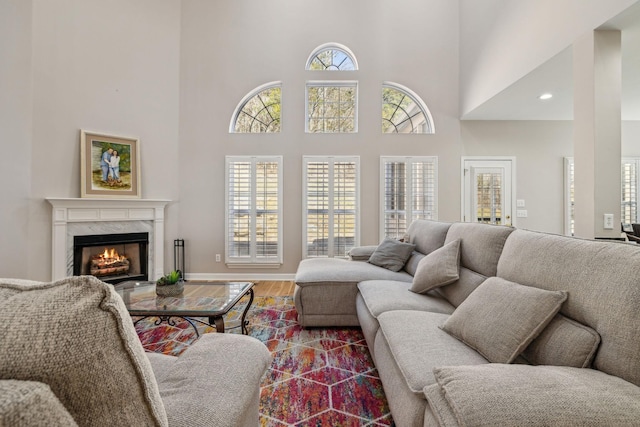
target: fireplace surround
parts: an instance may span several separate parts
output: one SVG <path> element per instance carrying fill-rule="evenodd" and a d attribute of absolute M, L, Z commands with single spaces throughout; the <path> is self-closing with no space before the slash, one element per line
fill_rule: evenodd
<path fill-rule="evenodd" d="M 76 236 L 109 235 L 131 233 L 148 233 L 147 255 L 146 259 L 148 276 L 147 280 L 155 280 L 164 274 L 164 209 L 171 200 L 145 199 L 110 199 L 46 198 L 52 206 L 52 280 L 57 280 L 74 275 L 74 240 Z"/>

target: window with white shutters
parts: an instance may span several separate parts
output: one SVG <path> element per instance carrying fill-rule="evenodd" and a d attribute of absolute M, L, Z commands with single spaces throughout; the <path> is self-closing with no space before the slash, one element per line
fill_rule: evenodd
<path fill-rule="evenodd" d="M 621 166 L 621 222 L 624 224 L 631 224 L 640 222 L 637 203 L 639 198 L 638 191 L 640 187 L 640 178 L 639 174 L 640 166 L 640 158 L 623 158 Z M 565 234 L 573 236 L 575 231 L 574 208 L 575 201 L 574 196 L 574 187 L 575 183 L 574 172 L 574 159 L 568 156 L 565 160 Z"/>
<path fill-rule="evenodd" d="M 411 222 L 417 219 L 437 219 L 437 157 L 381 157 L 381 211 L 380 240 L 384 237 L 401 238 L 406 231 Z"/>
<path fill-rule="evenodd" d="M 353 247 L 359 245 L 359 157 L 304 157 L 303 162 L 304 185 L 303 210 L 304 237 L 303 248 L 305 257 L 346 257 L 349 250 Z"/>
<path fill-rule="evenodd" d="M 283 260 L 282 251 L 282 157 L 241 157 L 227 156 L 226 161 L 226 263 L 232 265 L 264 265 L 281 264 Z"/>
<path fill-rule="evenodd" d="M 622 201 L 621 222 L 627 224 L 638 223 L 638 212 L 637 208 L 638 192 L 638 169 L 640 161 L 640 158 L 624 158 L 622 162 L 622 172 L 621 176 L 622 194 Z"/>

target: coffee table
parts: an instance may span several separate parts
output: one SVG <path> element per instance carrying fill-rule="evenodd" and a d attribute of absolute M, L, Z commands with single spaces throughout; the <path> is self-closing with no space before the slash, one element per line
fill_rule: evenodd
<path fill-rule="evenodd" d="M 244 320 L 254 298 L 253 282 L 185 282 L 184 290 L 182 294 L 176 296 L 160 297 L 155 294 L 155 281 L 128 281 L 114 285 L 116 291 L 122 298 L 131 316 L 144 316 L 133 324 L 135 324 L 147 317 L 157 317 L 156 326 L 166 321 L 169 325 L 176 326 L 171 317 L 182 318 L 189 322 L 199 336 L 195 322 L 215 327 L 217 332 L 221 333 L 225 332 L 224 315 L 230 311 L 245 295 L 249 294 L 249 301 L 242 314 L 240 325 L 233 327 L 241 327 L 242 333 L 246 335 L 248 321 Z M 196 319 L 198 317 L 208 318 L 209 323 Z"/>

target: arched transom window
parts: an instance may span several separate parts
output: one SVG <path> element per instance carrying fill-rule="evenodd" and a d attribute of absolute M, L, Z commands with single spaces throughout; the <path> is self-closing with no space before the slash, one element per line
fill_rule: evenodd
<path fill-rule="evenodd" d="M 327 43 L 318 47 L 312 52 L 307 61 L 306 70 L 350 71 L 354 71 L 358 69 L 357 61 L 353 53 L 346 46 L 335 43 Z"/>
<path fill-rule="evenodd" d="M 390 82 L 384 82 L 382 89 L 382 133 L 419 133 L 430 134 L 435 133 L 433 121 L 430 113 L 426 105 L 419 96 L 409 89 L 401 85 Z"/>
<path fill-rule="evenodd" d="M 240 102 L 234 111 L 231 121 L 229 131 L 231 133 L 267 133 L 280 132 L 281 124 L 281 82 L 272 82 L 258 87 L 246 95 Z"/>

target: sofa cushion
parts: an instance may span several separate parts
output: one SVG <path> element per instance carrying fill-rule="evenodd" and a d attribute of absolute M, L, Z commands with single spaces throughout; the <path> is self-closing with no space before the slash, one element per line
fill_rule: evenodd
<path fill-rule="evenodd" d="M 301 261 L 296 272 L 295 281 L 297 285 L 301 287 L 314 286 L 323 286 L 328 283 L 345 284 L 356 284 L 365 280 L 393 280 L 411 282 L 413 277 L 404 271 L 394 272 L 374 265 L 366 262 L 359 262 L 333 258 L 309 258 Z"/>
<path fill-rule="evenodd" d="M 432 252 L 424 257 L 419 263 L 410 290 L 417 293 L 425 293 L 433 289 L 453 283 L 459 279 L 460 241 L 461 240 L 457 239 Z"/>
<path fill-rule="evenodd" d="M 540 334 L 522 353 L 522 357 L 530 363 L 536 365 L 545 365 L 568 366 L 580 368 L 586 368 L 590 366 L 600 343 L 600 336 L 595 330 L 572 320 L 558 313 Z"/>
<path fill-rule="evenodd" d="M 510 236 L 505 245 L 498 267 L 498 276 L 526 285 L 551 290 L 565 290 L 571 295 L 561 309 L 562 314 L 597 331 L 602 339 L 593 363 L 594 368 L 622 378 L 640 386 L 640 335 L 637 330 L 640 323 L 640 287 L 637 282 L 640 275 L 640 245 L 633 245 L 573 238 L 523 230 L 516 230 Z"/>
<path fill-rule="evenodd" d="M 380 327 L 379 334 L 375 341 L 375 346 L 383 345 L 380 340 L 388 347 L 398 368 L 402 374 L 403 380 L 411 392 L 423 397 L 423 387 L 436 383 L 432 368 L 439 366 L 448 365 L 471 365 L 489 363 L 481 355 L 460 341 L 441 330 L 439 326 L 450 316 L 445 314 L 411 310 L 398 310 L 381 313 L 378 317 Z"/>
<path fill-rule="evenodd" d="M 496 277 L 491 277 L 478 287 L 454 312 L 442 326 L 444 330 L 476 350 L 490 361 L 496 363 L 511 363 L 531 342 L 553 318 L 567 297 L 567 293 L 560 291 L 549 291 L 521 285 Z"/>
<path fill-rule="evenodd" d="M 415 220 L 408 226 L 407 233 L 409 236 L 409 242 L 416 245 L 416 251 L 423 254 L 428 254 L 443 246 L 451 223 L 428 220 Z"/>
<path fill-rule="evenodd" d="M 446 237 L 445 244 L 458 239 L 462 239 L 461 252 L 461 265 L 487 277 L 496 276 L 497 265 L 505 243 L 507 239 L 514 229 L 510 227 L 475 223 L 455 223 L 450 226 Z"/>
<path fill-rule="evenodd" d="M 40 427 L 59 426 L 76 426 L 77 424 L 47 384 L 33 381 L 5 380 L 0 380 L 0 426 Z"/>
<path fill-rule="evenodd" d="M 459 269 L 459 280 L 443 287 L 437 288 L 436 292 L 441 295 L 456 307 L 460 305 L 475 289 L 487 279 L 487 277 L 467 268 L 461 266 Z"/>
<path fill-rule="evenodd" d="M 377 248 L 374 244 L 369 246 L 362 246 L 351 248 L 348 253 L 350 259 L 354 261 L 367 261 Z"/>
<path fill-rule="evenodd" d="M 449 314 L 453 313 L 454 307 L 441 297 L 425 294 L 421 295 L 409 291 L 412 283 L 393 281 L 375 280 L 359 282 L 358 288 L 368 310 L 374 317 L 378 317 L 383 312 L 395 310 L 418 310 Z"/>
<path fill-rule="evenodd" d="M 401 242 L 397 240 L 386 237 L 384 239 L 372 254 L 368 260 L 369 263 L 397 272 L 401 270 L 415 248 L 415 244 Z"/>
<path fill-rule="evenodd" d="M 640 417 L 640 388 L 622 379 L 595 370 L 567 367 L 489 364 L 480 366 L 448 366 L 434 369 L 434 374 L 448 404 L 443 406 L 442 400 L 432 394 L 432 389 L 425 389 L 425 394 L 434 412 L 452 410 L 459 425 L 490 426 L 502 425 L 509 426 L 523 425 L 540 426 L 572 426 L 597 425 L 636 426 Z M 446 420 L 447 415 L 441 417 Z"/>
<path fill-rule="evenodd" d="M 159 389 L 167 410 L 169 424 L 173 426 L 195 426 L 204 424 L 213 427 L 240 426 L 257 425 L 259 417 L 258 411 L 259 379 L 266 371 L 272 359 L 267 347 L 255 338 L 243 335 L 210 333 L 202 335 L 197 342 L 172 361 L 168 360 L 156 359 L 153 366 L 166 370 L 159 378 Z"/>
<path fill-rule="evenodd" d="M 0 339 L 0 378 L 37 381 L 47 384 L 78 423 L 97 425 L 167 425 L 167 419 L 152 369 L 134 329 L 131 319 L 121 299 L 111 286 L 89 275 L 69 278 L 53 283 L 34 283 L 0 279 L 0 323 L 4 327 Z"/>

